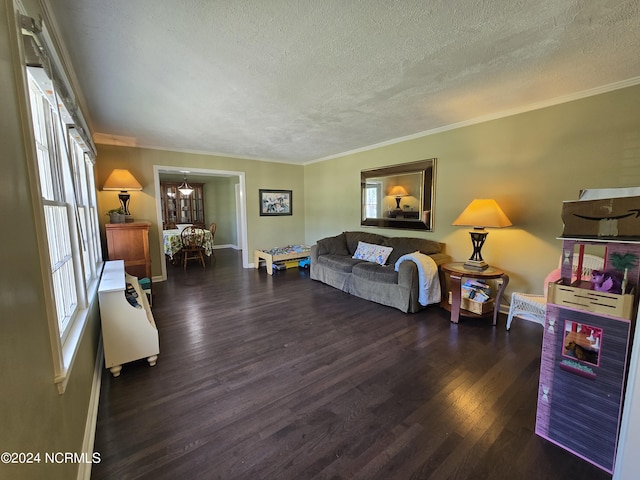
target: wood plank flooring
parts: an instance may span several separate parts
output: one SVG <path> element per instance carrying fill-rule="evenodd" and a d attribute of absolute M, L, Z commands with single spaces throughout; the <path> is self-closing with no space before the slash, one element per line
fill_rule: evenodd
<path fill-rule="evenodd" d="M 216 261 L 204 269 L 194 263 L 184 270 L 168 265 L 169 281 L 154 284 L 153 312 L 160 333 L 160 354 L 155 368 L 142 361 L 124 365 L 120 378 L 104 370 L 95 445 L 103 460 L 92 467 L 92 479 L 368 479 L 592 479 L 611 479 L 610 475 L 534 435 L 534 426 L 542 331 L 540 326 L 517 318 L 507 334 L 504 316 L 494 329 L 490 320 L 463 319 L 457 326 L 449 322 L 448 313 L 435 306 L 413 315 L 359 299 L 309 279 L 308 270 L 289 269 L 270 276 L 263 270 L 242 270 L 239 251 L 216 249 Z"/>

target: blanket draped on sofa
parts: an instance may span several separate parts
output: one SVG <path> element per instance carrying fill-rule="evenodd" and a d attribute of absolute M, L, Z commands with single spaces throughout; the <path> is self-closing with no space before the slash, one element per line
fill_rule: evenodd
<path fill-rule="evenodd" d="M 423 306 L 441 302 L 441 287 L 438 276 L 438 267 L 434 260 L 429 256 L 415 251 L 414 253 L 406 254 L 400 257 L 395 264 L 395 270 L 398 271 L 401 263 L 405 261 L 410 261 L 415 263 L 417 267 L 419 283 L 418 282 L 419 295 L 418 302 Z"/>

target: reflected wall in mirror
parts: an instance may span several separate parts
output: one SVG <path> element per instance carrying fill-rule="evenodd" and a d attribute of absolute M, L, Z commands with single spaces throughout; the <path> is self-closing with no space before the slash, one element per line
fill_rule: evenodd
<path fill-rule="evenodd" d="M 398 228 L 433 231 L 433 208 L 435 193 L 435 172 L 436 158 L 421 161 L 362 171 L 361 176 L 361 225 L 389 228 Z"/>

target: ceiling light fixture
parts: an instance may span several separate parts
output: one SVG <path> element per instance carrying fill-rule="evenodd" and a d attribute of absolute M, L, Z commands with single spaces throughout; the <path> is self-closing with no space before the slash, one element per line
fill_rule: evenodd
<path fill-rule="evenodd" d="M 183 172 L 184 174 L 184 179 L 183 183 L 178 187 L 178 189 L 182 195 L 188 196 L 192 193 L 194 189 L 188 184 L 186 174 L 187 172 Z"/>

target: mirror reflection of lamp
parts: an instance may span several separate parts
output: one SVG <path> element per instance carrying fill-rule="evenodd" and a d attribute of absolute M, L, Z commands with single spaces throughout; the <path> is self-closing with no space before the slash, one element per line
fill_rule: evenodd
<path fill-rule="evenodd" d="M 463 265 L 467 268 L 478 270 L 485 270 L 489 265 L 483 260 L 481 253 L 481 249 L 488 233 L 484 228 L 500 228 L 513 225 L 494 199 L 474 199 L 451 225 L 457 226 L 471 226 L 475 229 L 470 232 L 473 248 L 473 253 L 470 259 Z"/>
<path fill-rule="evenodd" d="M 114 169 L 106 180 L 103 187 L 103 191 L 120 191 L 119 195 L 118 195 L 124 214 L 130 217 L 131 215 L 128 209 L 130 198 L 128 191 L 142 191 L 143 187 L 127 169 Z"/>
<path fill-rule="evenodd" d="M 396 209 L 400 209 L 400 205 L 401 197 L 408 196 L 409 196 L 409 194 L 406 189 L 402 186 L 401 185 L 397 185 L 393 187 L 392 187 L 388 194 L 390 196 L 394 196 L 396 200 Z"/>

